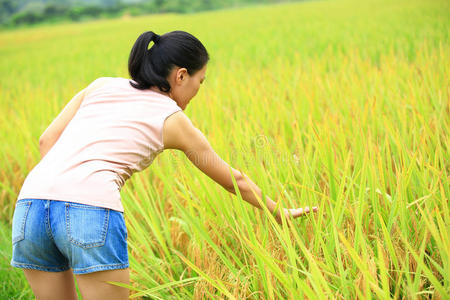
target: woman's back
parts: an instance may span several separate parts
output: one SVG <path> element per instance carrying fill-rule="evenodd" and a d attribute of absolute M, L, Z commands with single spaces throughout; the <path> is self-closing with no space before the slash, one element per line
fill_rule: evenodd
<path fill-rule="evenodd" d="M 83 100 L 80 107 L 55 144 L 36 167 L 29 174 L 20 192 L 19 199 L 34 198 L 61 200 L 105 207 L 123 212 L 123 208 L 120 198 L 120 189 L 124 183 L 134 172 L 142 170 L 149 166 L 158 153 L 163 152 L 162 130 L 164 121 L 167 117 L 181 109 L 171 98 L 150 90 L 138 90 L 131 86 L 128 79 L 117 77 L 101 77 L 91 84 L 100 86 L 88 93 Z"/>

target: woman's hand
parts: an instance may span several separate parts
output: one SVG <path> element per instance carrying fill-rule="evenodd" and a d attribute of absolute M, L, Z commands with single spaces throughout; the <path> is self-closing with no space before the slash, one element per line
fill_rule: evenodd
<path fill-rule="evenodd" d="M 311 211 L 310 207 L 307 206 L 303 208 L 289 209 L 284 208 L 282 213 L 277 213 L 277 215 L 275 218 L 277 222 L 281 225 L 282 223 L 282 217 L 293 219 L 303 216 L 311 212 L 317 212 L 318 208 L 319 207 L 314 206 Z"/>

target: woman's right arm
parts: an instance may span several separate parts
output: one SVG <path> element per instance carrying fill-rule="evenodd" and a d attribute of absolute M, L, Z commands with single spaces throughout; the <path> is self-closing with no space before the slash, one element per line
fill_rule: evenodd
<path fill-rule="evenodd" d="M 192 163 L 204 173 L 228 191 L 235 194 L 236 193 L 231 175 L 235 178 L 236 184 L 243 199 L 258 208 L 261 208 L 256 197 L 262 198 L 261 190 L 248 176 L 233 168 L 219 157 L 219 155 L 215 152 L 202 132 L 194 126 L 188 117 L 181 111 L 168 116 L 164 124 L 163 131 L 164 149 L 175 149 L 183 151 Z M 295 209 L 283 209 L 283 215 L 288 216 L 297 217 L 309 212 L 309 207 Z M 266 197 L 265 204 L 271 213 L 276 209 L 276 202 L 272 201 L 269 197 Z M 279 210 L 276 219 L 281 224 L 281 220 Z M 314 212 L 318 208 L 313 208 Z"/>

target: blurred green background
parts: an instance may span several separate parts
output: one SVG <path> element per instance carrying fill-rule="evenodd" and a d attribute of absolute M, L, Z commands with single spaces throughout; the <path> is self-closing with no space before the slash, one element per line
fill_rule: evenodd
<path fill-rule="evenodd" d="M 289 2 L 285 0 L 0 0 L 0 26 L 7 27 L 15 27 L 21 25 L 43 23 L 53 23 L 63 21 L 79 21 L 100 18 L 108 18 L 126 15 L 133 16 L 148 14 L 165 13 L 173 12 L 178 13 L 189 13 L 207 10 L 234 7 L 238 7 L 253 4 Z"/>

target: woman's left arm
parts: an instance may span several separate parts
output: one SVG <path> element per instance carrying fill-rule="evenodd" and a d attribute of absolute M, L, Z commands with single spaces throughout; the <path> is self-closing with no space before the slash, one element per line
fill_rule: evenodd
<path fill-rule="evenodd" d="M 94 80 L 90 85 L 75 95 L 64 108 L 48 127 L 40 137 L 39 142 L 40 153 L 42 158 L 46 155 L 56 142 L 68 124 L 72 119 L 78 110 L 81 104 L 87 93 L 105 83 L 105 78 L 99 78 Z"/>

